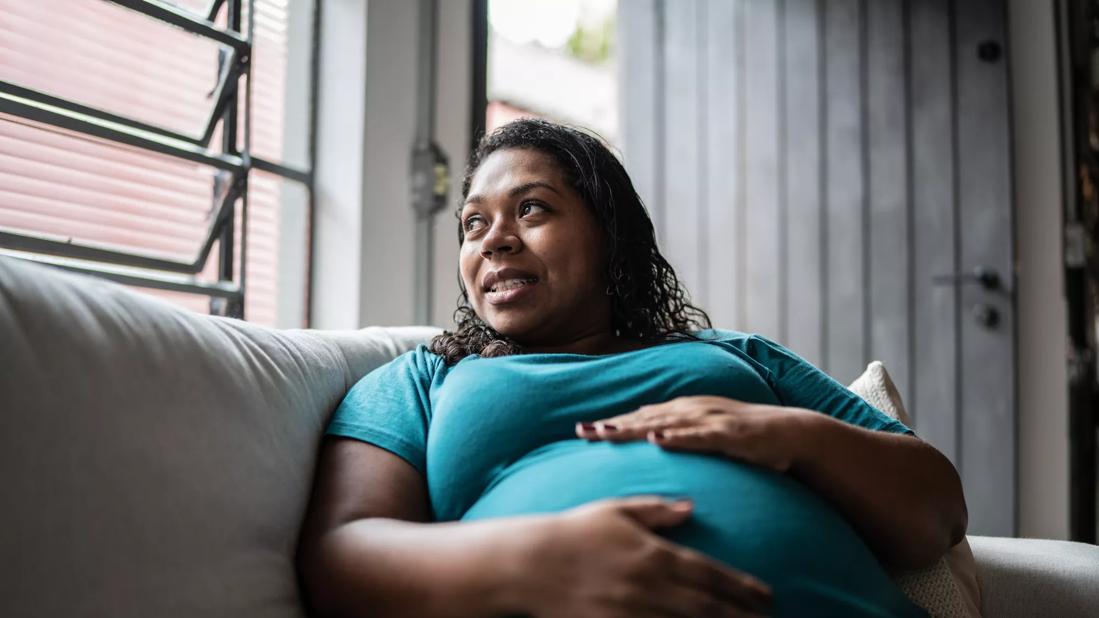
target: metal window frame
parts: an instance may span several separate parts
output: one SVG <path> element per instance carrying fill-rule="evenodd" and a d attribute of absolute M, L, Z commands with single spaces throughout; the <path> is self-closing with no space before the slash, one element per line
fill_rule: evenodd
<path fill-rule="evenodd" d="M 183 29 L 194 34 L 207 38 L 231 47 L 247 55 L 251 48 L 250 39 L 241 35 L 241 30 L 231 26 L 230 30 L 220 30 L 213 22 L 223 2 L 215 2 L 208 13 L 209 19 L 196 18 L 191 12 L 159 0 L 105 0 Z M 239 0 L 230 0 L 230 5 L 240 5 Z"/>
<path fill-rule="evenodd" d="M 321 0 L 314 0 L 308 129 L 309 168 L 305 170 L 251 156 L 251 82 L 246 82 L 242 151 L 236 148 L 238 133 L 239 79 L 251 72 L 254 0 L 211 0 L 205 19 L 159 0 L 104 0 L 225 45 L 233 51 L 222 59 L 215 103 L 202 136 L 197 138 L 0 80 L 0 112 L 122 145 L 218 168 L 213 197 L 216 213 L 210 220 L 202 243 L 194 259 L 182 262 L 154 254 L 41 234 L 17 233 L 0 229 L 0 252 L 140 287 L 192 293 L 211 297 L 211 313 L 244 318 L 244 268 L 247 246 L 248 177 L 253 168 L 305 185 L 308 197 L 307 216 L 312 230 L 315 204 L 316 114 Z M 219 241 L 219 282 L 199 282 L 195 276 L 205 268 L 215 242 Z M 238 201 L 241 209 L 241 273 L 234 273 L 235 218 Z M 310 235 L 307 259 L 306 320 L 310 324 L 309 302 L 312 278 L 312 239 Z M 224 5 L 228 5 L 230 30 L 219 30 L 213 22 Z M 211 151 L 209 143 L 219 122 L 223 127 L 222 152 Z M 242 27 L 243 2 L 248 1 L 249 21 L 247 29 Z"/>
<path fill-rule="evenodd" d="M 75 109 L 83 106 L 74 103 L 54 104 L 60 100 L 55 97 L 0 81 L 0 112 L 109 141 L 214 167 L 236 174 L 244 172 L 244 160 L 239 156 L 216 153 L 186 140 L 175 139 L 159 131 L 148 131 L 134 126 L 134 121 L 121 123 L 105 118 L 106 114 L 99 112 L 94 115 L 87 115 Z M 16 90 L 25 96 L 16 96 Z"/>
<path fill-rule="evenodd" d="M 471 48 L 472 69 L 470 98 L 469 141 L 469 153 L 475 152 L 480 141 L 486 132 L 487 112 L 487 77 L 489 29 L 488 0 L 473 0 L 471 15 Z"/>
<path fill-rule="evenodd" d="M 1091 294 L 1094 263 L 1089 263 L 1085 234 L 1089 224 L 1084 184 L 1096 177 L 1099 159 L 1091 142 L 1093 97 L 1096 90 L 1093 78 L 1099 39 L 1094 28 L 1099 21 L 1099 9 L 1092 3 L 1059 0 L 1055 4 L 1056 39 L 1058 47 L 1058 71 L 1064 202 L 1062 210 L 1064 292 L 1067 308 L 1067 338 L 1069 477 L 1069 534 L 1072 541 L 1095 544 L 1099 538 L 1099 522 L 1097 518 L 1099 487 L 1099 373 L 1095 335 L 1095 310 Z"/>
<path fill-rule="evenodd" d="M 183 136 L 184 140 L 191 141 L 204 147 L 208 146 L 218 122 L 226 112 L 228 106 L 236 101 L 239 78 L 250 71 L 252 46 L 250 32 L 247 37 L 241 36 L 240 11 L 241 3 L 235 0 L 230 2 L 230 15 L 237 14 L 236 21 L 230 24 L 230 30 L 221 30 L 213 23 L 225 0 L 212 2 L 205 19 L 196 17 L 188 11 L 158 0 L 105 0 L 113 3 L 229 47 L 233 51 L 222 60 L 219 70 L 219 78 L 214 95 L 215 103 L 201 137 L 196 140 Z M 250 9 L 253 3 L 249 0 Z"/>

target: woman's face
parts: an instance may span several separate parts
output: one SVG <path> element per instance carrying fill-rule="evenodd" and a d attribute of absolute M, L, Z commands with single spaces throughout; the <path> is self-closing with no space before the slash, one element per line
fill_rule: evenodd
<path fill-rule="evenodd" d="M 460 253 L 460 271 L 471 305 L 479 317 L 498 332 L 528 346 L 552 344 L 610 330 L 610 297 L 605 294 L 605 239 L 596 217 L 565 179 L 552 157 L 532 149 L 501 149 L 490 154 L 475 172 L 459 218 L 465 234 Z"/>

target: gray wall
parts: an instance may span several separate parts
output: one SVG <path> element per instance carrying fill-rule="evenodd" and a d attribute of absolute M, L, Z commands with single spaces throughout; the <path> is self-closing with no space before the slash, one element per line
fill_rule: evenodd
<path fill-rule="evenodd" d="M 324 0 L 318 155 L 317 222 L 313 300 L 314 328 L 356 328 L 368 325 L 406 325 L 413 322 L 414 219 L 409 200 L 409 160 L 415 129 L 418 2 L 403 0 Z M 470 56 L 470 2 L 466 0 L 440 1 L 436 119 L 437 140 L 449 157 L 452 168 L 451 201 L 455 205 L 468 147 Z M 449 206 L 435 218 L 432 323 L 448 325 L 458 293 L 456 229 L 453 208 Z"/>
<path fill-rule="evenodd" d="M 906 397 L 912 393 L 915 362 L 908 325 L 921 317 L 947 326 L 928 335 L 949 343 L 954 299 L 951 295 L 912 287 L 935 273 L 955 270 L 954 247 L 941 247 L 954 230 L 946 215 L 953 206 L 951 43 L 946 0 L 915 3 L 910 16 L 904 1 L 770 0 L 650 2 L 622 5 L 624 155 L 653 214 L 663 247 L 698 301 L 710 311 L 715 323 L 763 333 L 784 342 L 843 381 L 855 378 L 872 356 L 886 362 Z M 919 317 L 913 299 L 929 296 L 926 315 Z M 908 272 L 909 253 L 917 266 L 930 272 Z M 905 36 L 922 54 L 908 55 Z"/>
<path fill-rule="evenodd" d="M 1061 214 L 1062 198 L 1056 56 L 1054 37 L 1053 3 L 1049 0 L 1009 0 L 1010 38 L 1012 53 L 1012 104 L 1013 108 L 1016 229 L 1018 268 L 1019 466 L 1020 536 L 1068 539 L 1068 438 L 1066 352 L 1066 309 L 1063 286 Z"/>
<path fill-rule="evenodd" d="M 315 163 L 315 210 L 312 295 L 312 326 L 323 328 L 354 328 L 361 325 L 359 310 L 359 292 L 362 286 L 362 251 L 364 150 L 367 0 L 327 0 L 322 4 L 321 60 L 318 83 L 317 157 Z"/>

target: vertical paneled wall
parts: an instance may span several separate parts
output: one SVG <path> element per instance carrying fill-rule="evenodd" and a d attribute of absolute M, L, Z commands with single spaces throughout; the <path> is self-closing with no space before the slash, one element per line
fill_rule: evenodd
<path fill-rule="evenodd" d="M 778 340 L 846 384 L 859 375 L 871 359 L 885 362 L 923 436 L 958 464 L 984 531 L 1010 534 L 1014 524 L 1014 347 L 1011 297 L 1010 156 L 1002 0 L 633 0 L 620 3 L 623 157 L 655 220 L 662 248 L 697 303 L 709 312 L 716 326 L 761 333 Z M 994 268 L 1006 282 L 1001 290 L 988 290 L 955 276 L 980 266 Z M 996 312 L 996 324 L 981 324 L 973 317 L 989 308 Z"/>
<path fill-rule="evenodd" d="M 959 355 L 933 351 L 955 351 L 959 331 L 957 298 L 954 288 L 935 285 L 935 276 L 956 271 L 958 265 L 955 197 L 956 171 L 953 135 L 955 126 L 952 33 L 950 25 L 949 0 L 921 0 L 911 4 L 909 15 L 909 47 L 921 51 L 910 56 L 907 73 L 910 90 L 909 134 L 910 170 L 909 204 L 912 224 L 912 278 L 913 378 L 906 394 L 913 406 L 929 412 L 921 415 L 921 434 L 957 463 L 960 439 L 956 415 L 935 412 L 953 410 L 958 406 Z"/>
<path fill-rule="evenodd" d="M 869 358 L 882 358 L 908 391 L 911 359 L 911 219 L 913 199 L 910 173 L 910 19 L 904 0 L 677 0 L 622 3 L 625 159 L 654 215 L 662 245 L 695 298 L 720 325 L 759 332 L 782 341 L 844 381 L 858 376 Z M 920 75 L 933 96 L 950 89 L 951 72 Z M 949 146 L 950 126 L 935 138 Z M 949 40 L 934 48 L 949 57 Z M 948 17 L 941 2 L 935 15 Z M 948 27 L 934 32 L 950 36 Z"/>
<path fill-rule="evenodd" d="M 825 113 L 824 100 L 821 96 L 822 34 L 817 4 L 814 0 L 788 0 L 782 14 L 783 61 L 781 68 L 784 75 L 797 74 L 801 76 L 795 80 L 783 79 L 781 116 L 784 120 L 781 145 L 782 157 L 781 192 L 786 214 L 782 236 L 784 281 L 781 308 L 785 329 L 781 334 L 787 345 L 815 363 L 823 364 L 827 333 L 824 328 L 824 282 L 828 271 L 823 257 L 825 249 L 823 206 L 826 177 L 823 168 L 825 141 L 820 137 Z"/>

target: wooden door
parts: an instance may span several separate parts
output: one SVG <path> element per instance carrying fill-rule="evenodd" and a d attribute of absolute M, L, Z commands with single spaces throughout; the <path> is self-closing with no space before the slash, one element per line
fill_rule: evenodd
<path fill-rule="evenodd" d="M 1003 0 L 633 0 L 619 4 L 623 156 L 656 222 L 662 247 L 696 299 L 720 326 L 761 333 L 781 341 L 847 384 L 873 359 L 882 359 L 898 384 L 920 435 L 951 457 L 964 479 L 973 534 L 1013 535 L 1016 530 L 1016 434 L 1012 233 L 1005 11 Z"/>

